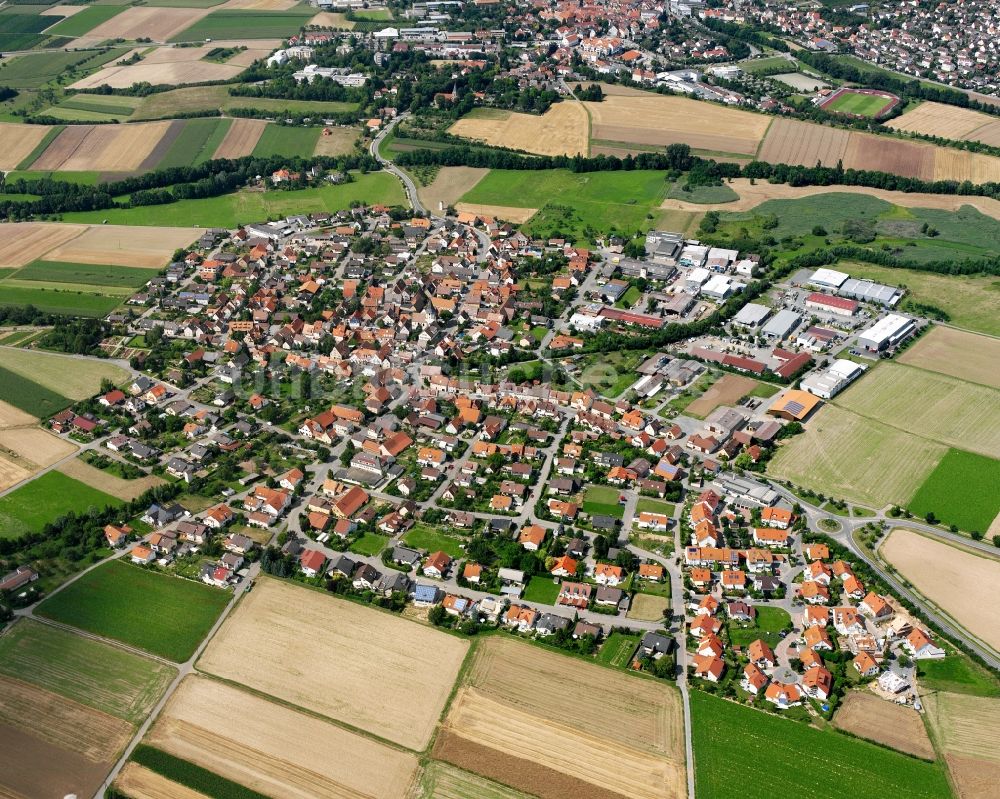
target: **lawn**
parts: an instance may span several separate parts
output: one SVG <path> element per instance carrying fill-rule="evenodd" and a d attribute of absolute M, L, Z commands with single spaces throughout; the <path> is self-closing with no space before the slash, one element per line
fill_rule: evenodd
<path fill-rule="evenodd" d="M 41 615 L 66 624 L 137 647 L 177 662 L 183 662 L 192 655 L 231 598 L 229 592 L 118 561 L 112 561 L 92 570 L 60 592 L 43 601 L 36 611 Z"/>
<path fill-rule="evenodd" d="M 122 501 L 56 471 L 49 471 L 12 492 L 0 498 L 0 538 L 13 538 L 29 532 L 38 532 L 47 524 L 71 512 L 83 513 L 92 508 L 100 508 L 123 505 Z"/>
<path fill-rule="evenodd" d="M 278 155 L 299 155 L 306 156 L 311 155 L 323 129 L 316 127 L 289 126 L 273 124 L 265 128 L 253 151 L 253 155 L 259 157 L 268 157 Z"/>
<path fill-rule="evenodd" d="M 204 227 L 222 227 L 231 229 L 252 221 L 320 211 L 333 212 L 349 208 L 354 201 L 370 204 L 405 205 L 405 196 L 398 180 L 389 173 L 380 171 L 357 176 L 351 183 L 290 191 L 240 192 L 204 199 L 183 200 L 165 205 L 63 214 L 64 221 L 99 224 L 105 219 L 111 224 L 150 226 L 179 226 L 200 225 Z"/>
<path fill-rule="evenodd" d="M 636 650 L 641 639 L 640 635 L 630 635 L 619 632 L 613 632 L 607 639 L 599 651 L 597 657 L 598 661 L 613 666 L 623 668 L 627 667 L 631 661 L 631 657 Z"/>
<path fill-rule="evenodd" d="M 840 113 L 872 117 L 876 115 L 889 101 L 886 97 L 852 92 L 847 92 L 842 94 L 825 106 L 824 110 Z"/>
<path fill-rule="evenodd" d="M 756 608 L 758 614 L 755 623 L 746 625 L 730 621 L 729 628 L 730 641 L 735 645 L 744 647 L 758 639 L 764 640 L 773 648 L 781 639 L 779 632 L 784 629 L 791 629 L 792 624 L 789 614 L 781 608 L 762 606 Z"/>
<path fill-rule="evenodd" d="M 536 575 L 531 577 L 526 587 L 522 596 L 523 600 L 549 605 L 554 605 L 560 592 L 560 584 L 556 582 L 550 577 L 543 575 Z"/>
<path fill-rule="evenodd" d="M 923 660 L 918 662 L 918 681 L 923 691 L 935 691 L 965 694 L 988 697 L 1000 697 L 1000 681 L 983 667 L 975 663 L 965 655 L 946 645 L 948 656 L 940 660 Z"/>
<path fill-rule="evenodd" d="M 91 317 L 104 317 L 121 303 L 121 298 L 104 296 L 85 292 L 44 288 L 33 288 L 5 283 L 0 294 L 0 306 L 24 306 L 31 305 L 44 312 L 63 315 Z"/>
<path fill-rule="evenodd" d="M 160 270 L 111 265 L 97 265 L 37 260 L 17 271 L 14 277 L 19 280 L 41 281 L 58 283 L 87 284 L 97 286 L 138 288 L 159 274 Z"/>
<path fill-rule="evenodd" d="M 205 118 L 186 120 L 183 128 L 156 166 L 157 170 L 175 167 L 189 166 L 211 158 L 232 122 L 218 118 Z"/>
<path fill-rule="evenodd" d="M 47 31 L 47 35 L 74 37 L 83 36 L 99 25 L 109 20 L 124 10 L 126 6 L 96 5 L 91 5 L 69 17 L 62 20 Z"/>
<path fill-rule="evenodd" d="M 593 233 L 617 230 L 629 234 L 653 227 L 653 220 L 646 218 L 661 204 L 667 189 L 663 171 L 635 171 L 572 173 L 567 170 L 498 170 L 494 169 L 461 198 L 461 202 L 540 209 L 524 228 L 527 233 L 545 238 L 560 233 L 575 240 L 589 240 Z"/>
<path fill-rule="evenodd" d="M 622 296 L 615 304 L 616 307 L 624 309 L 631 309 L 642 297 L 642 293 L 636 286 L 629 286 L 629 287 Z"/>
<path fill-rule="evenodd" d="M 613 486 L 591 485 L 585 493 L 582 511 L 590 515 L 610 515 L 621 520 L 625 508 L 617 502 L 621 492 Z"/>
<path fill-rule="evenodd" d="M 646 512 L 662 514 L 672 517 L 675 511 L 675 505 L 646 497 L 642 497 L 638 499 L 636 507 L 636 517 L 639 513 Z"/>
<path fill-rule="evenodd" d="M 1000 461 L 989 457 L 952 448 L 947 453 L 927 479 L 920 487 L 909 504 L 909 509 L 918 516 L 925 516 L 929 511 L 946 524 L 953 524 L 966 531 L 986 532 L 1000 511 Z"/>
<path fill-rule="evenodd" d="M 717 186 L 699 186 L 689 187 L 682 179 L 670 185 L 666 198 L 701 204 L 712 204 L 732 202 L 739 199 L 739 195 L 730 187 L 724 184 Z"/>
<path fill-rule="evenodd" d="M 349 551 L 359 554 L 369 556 L 374 556 L 379 554 L 385 547 L 389 541 L 389 537 L 372 533 L 366 533 L 350 545 Z"/>
<path fill-rule="evenodd" d="M 458 539 L 433 528 L 418 523 L 404 536 L 403 541 L 413 548 L 425 550 L 429 552 L 443 551 L 453 558 L 458 558 L 463 555 L 462 542 Z"/>
<path fill-rule="evenodd" d="M 306 23 L 316 13 L 314 9 L 294 10 L 282 11 L 224 10 L 214 11 L 177 35 L 172 38 L 170 42 L 200 41 L 211 39 L 231 40 L 276 38 L 285 39 L 299 32 Z"/>
<path fill-rule="evenodd" d="M 692 730 L 696 769 L 697 798 L 706 799 L 738 795 L 743 799 L 772 799 L 776 796 L 806 796 L 812 799 L 883 799 L 887 796 L 907 796 L 911 799 L 938 799 L 953 796 L 943 769 L 938 763 L 928 763 L 829 729 L 823 730 L 739 705 L 696 690 L 691 692 Z"/>
<path fill-rule="evenodd" d="M 72 400 L 61 395 L 12 371 L 0 366 L 0 399 L 28 413 L 43 418 L 50 416 L 72 404 Z"/>
<path fill-rule="evenodd" d="M 29 682 L 75 701 L 137 724 L 146 717 L 176 674 L 173 668 L 119 648 L 30 619 L 23 619 L 0 638 L 0 674 Z"/>

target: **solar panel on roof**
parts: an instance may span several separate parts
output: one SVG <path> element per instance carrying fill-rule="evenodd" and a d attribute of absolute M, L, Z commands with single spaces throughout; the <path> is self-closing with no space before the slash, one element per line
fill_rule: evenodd
<path fill-rule="evenodd" d="M 804 408 L 803 404 L 797 401 L 790 401 L 785 405 L 785 410 L 795 415 L 796 415 L 802 412 Z"/>

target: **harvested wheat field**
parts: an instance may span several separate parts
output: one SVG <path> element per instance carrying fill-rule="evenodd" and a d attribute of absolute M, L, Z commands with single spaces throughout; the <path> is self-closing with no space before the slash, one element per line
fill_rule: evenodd
<path fill-rule="evenodd" d="M 1000 370 L 996 367 L 1000 362 L 1000 339 L 937 325 L 898 358 L 899 362 L 1000 389 Z"/>
<path fill-rule="evenodd" d="M 241 118 L 235 118 L 214 154 L 214 158 L 225 158 L 234 159 L 250 155 L 255 147 L 268 123 L 264 120 Z"/>
<path fill-rule="evenodd" d="M 438 761 L 429 761 L 425 766 L 417 783 L 415 783 L 409 799 L 532 799 L 528 795 L 509 787 Z"/>
<path fill-rule="evenodd" d="M 466 213 L 483 216 L 490 216 L 508 222 L 520 224 L 528 221 L 537 213 L 538 209 L 469 203 L 465 202 L 460 202 L 455 205 L 456 210 L 461 213 Z"/>
<path fill-rule="evenodd" d="M 611 673 L 598 667 L 509 639 L 493 638 L 480 642 L 465 685 L 456 697 L 435 745 L 434 756 L 545 799 L 570 795 L 582 797 L 672 797 L 684 795 L 683 732 L 679 696 L 670 686 L 621 673 Z M 578 696 L 599 694 L 602 702 L 580 702 Z"/>
<path fill-rule="evenodd" d="M 321 134 L 317 140 L 313 155 L 320 156 L 334 156 L 343 155 L 353 151 L 360 134 L 359 129 L 352 127 L 341 127 L 333 126 L 325 129 L 329 130 L 329 134 Z"/>
<path fill-rule="evenodd" d="M 8 451 L 41 467 L 46 467 L 77 451 L 76 445 L 40 428 L 30 427 L 9 428 L 0 430 L 0 448 Z"/>
<path fill-rule="evenodd" d="M 760 384 L 756 380 L 738 375 L 726 374 L 708 389 L 703 395 L 686 407 L 685 412 L 703 418 L 713 411 L 717 406 L 734 404 L 741 398 L 747 395 Z"/>
<path fill-rule="evenodd" d="M 852 134 L 848 131 L 836 128 L 779 117 L 775 119 L 768 130 L 758 154 L 759 160 L 773 164 L 782 163 L 791 165 L 814 166 L 818 162 L 825 166 L 834 166 L 845 157 Z"/>
<path fill-rule="evenodd" d="M 487 109 L 482 109 L 455 122 L 449 130 L 451 134 L 495 145 L 542 155 L 588 155 L 588 116 L 583 104 L 567 100 L 553 105 L 543 115 L 536 115 Z"/>
<path fill-rule="evenodd" d="M 161 478 L 151 475 L 131 480 L 125 480 L 111 473 L 95 467 L 77 458 L 59 467 L 59 471 L 66 475 L 83 483 L 120 499 L 128 501 L 135 499 L 148 490 L 164 483 Z"/>
<path fill-rule="evenodd" d="M 751 184 L 749 179 L 738 178 L 727 182 L 727 186 L 739 194 L 739 199 L 731 202 L 712 204 L 698 204 L 672 199 L 665 199 L 660 207 L 664 209 L 703 212 L 707 210 L 747 211 L 770 199 L 797 199 L 818 194 L 837 193 L 865 194 L 903 207 L 926 208 L 955 211 L 966 205 L 972 206 L 985 215 L 1000 220 L 1000 201 L 985 197 L 910 193 L 855 186 L 846 187 L 838 185 L 826 186 L 792 186 L 784 183 L 776 184 L 760 181 Z"/>
<path fill-rule="evenodd" d="M 972 553 L 905 529 L 894 529 L 880 549 L 882 556 L 922 594 L 969 631 L 994 648 L 1000 650 L 1000 626 L 996 622 L 996 610 L 1000 605 L 1000 560 Z"/>
<path fill-rule="evenodd" d="M 84 6 L 61 5 L 57 5 L 49 8 L 43 9 L 40 13 L 41 16 L 52 16 L 67 17 L 72 16 L 84 9 Z"/>
<path fill-rule="evenodd" d="M 354 22 L 348 19 L 344 13 L 334 12 L 320 12 L 310 19 L 308 25 L 310 27 L 328 28 L 353 30 L 354 26 Z"/>
<path fill-rule="evenodd" d="M 418 751 L 426 747 L 468 650 L 468 642 L 393 616 L 310 590 L 264 579 L 241 603 L 213 639 L 199 663 L 200 669 L 237 682 L 292 704 L 341 721 Z"/>
<path fill-rule="evenodd" d="M 7 247 L 0 249 L 0 267 L 20 267 L 39 259 L 87 230 L 87 226 L 72 224 L 55 224 L 31 222 L 4 223 L 3 228 L 5 240 L 18 242 L 16 247 Z"/>
<path fill-rule="evenodd" d="M 212 11 L 212 8 L 180 8 L 135 6 L 130 7 L 88 32 L 83 41 L 89 42 L 119 38 L 127 40 L 133 40 L 144 37 L 155 42 L 164 42 L 189 27 Z M 77 39 L 70 46 L 82 46 Z"/>
<path fill-rule="evenodd" d="M 23 460 L 9 455 L 0 450 L 0 491 L 5 490 L 25 480 L 35 472 L 34 465 Z"/>
<path fill-rule="evenodd" d="M 143 268 L 158 268 L 166 265 L 175 251 L 188 246 L 199 237 L 198 228 L 108 225 L 96 225 L 88 228 L 78 236 L 46 252 L 46 259 L 71 263 L 128 266 Z"/>
<path fill-rule="evenodd" d="M 938 146 L 935 159 L 934 180 L 941 180 L 970 181 L 975 184 L 1000 181 L 1000 158 L 993 156 Z"/>
<path fill-rule="evenodd" d="M 935 760 L 935 752 L 919 713 L 911 707 L 900 705 L 880 698 L 867 690 L 857 690 L 849 693 L 838 709 L 833 723 L 837 728 L 858 736 L 926 760 Z"/>
<path fill-rule="evenodd" d="M 434 212 L 443 204 L 445 208 L 455 205 L 459 198 L 469 191 L 488 174 L 489 169 L 464 166 L 446 167 L 441 168 L 430 184 L 418 188 L 418 195 L 423 204 Z"/>
<path fill-rule="evenodd" d="M 43 125 L 31 125 L 7 123 L 0 123 L 0 170 L 10 171 L 18 168 L 21 162 L 27 158 L 48 133 L 50 128 Z"/>
<path fill-rule="evenodd" d="M 415 756 L 389 747 L 326 722 L 208 678 L 193 676 L 186 678 L 166 706 L 149 735 L 148 743 L 268 796 L 302 799 L 404 798 L 419 765 Z M 363 702 L 371 702 L 372 695 L 365 693 Z M 227 712 L 219 714 L 218 707 L 227 707 Z"/>
<path fill-rule="evenodd" d="M 610 95 L 602 101 L 584 103 L 592 119 L 591 137 L 596 140 L 663 146 L 675 143 L 683 143 L 699 149 L 747 155 L 755 154 L 772 120 L 768 116 L 732 109 L 718 104 L 701 102 L 685 98 L 648 93 Z"/>
<path fill-rule="evenodd" d="M 168 779 L 134 762 L 128 762 L 117 777 L 114 784 L 121 793 L 133 799 L 207 799 L 205 794 L 200 793 Z"/>
<path fill-rule="evenodd" d="M 932 102 L 924 102 L 917 107 L 885 123 L 885 126 L 899 131 L 909 132 L 954 140 L 978 141 L 989 146 L 1000 147 L 1000 121 L 996 117 L 973 110 Z"/>
<path fill-rule="evenodd" d="M 960 799 L 996 799 L 1000 794 L 1000 699 L 942 692 L 933 692 L 922 697 L 927 718 L 939 746 L 945 753 L 945 759 L 957 788 Z"/>
<path fill-rule="evenodd" d="M 298 0 L 229 0 L 216 8 L 216 10 L 247 10 L 270 11 L 283 11 L 289 9 L 298 4 Z"/>
<path fill-rule="evenodd" d="M 139 168 L 164 136 L 171 125 L 169 121 L 119 125 L 68 125 L 31 166 L 36 170 L 87 171 L 132 171 Z"/>
<path fill-rule="evenodd" d="M 7 428 L 33 426 L 38 424 L 39 419 L 24 411 L 4 401 L 0 401 L 0 431 Z"/>
<path fill-rule="evenodd" d="M 896 363 L 884 363 L 863 380 L 859 380 L 836 398 L 837 404 L 861 415 L 896 427 L 919 431 L 922 436 L 962 449 L 1000 459 L 1000 390 Z"/>

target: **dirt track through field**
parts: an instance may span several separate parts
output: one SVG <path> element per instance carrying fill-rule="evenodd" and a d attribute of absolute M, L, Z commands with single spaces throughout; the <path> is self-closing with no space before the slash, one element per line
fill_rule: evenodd
<path fill-rule="evenodd" d="M 908 530 L 896 529 L 881 546 L 881 555 L 925 596 L 970 631 L 995 649 L 1000 650 L 1000 627 L 996 620 L 996 609 L 1000 607 L 1000 560 L 972 554 Z"/>
<path fill-rule="evenodd" d="M 232 159 L 239 158 L 251 154 L 268 123 L 264 120 L 235 118 L 213 156 L 217 159 L 225 158 Z"/>
<path fill-rule="evenodd" d="M 248 686 L 302 708 L 342 721 L 420 752 L 427 745 L 468 649 L 468 642 L 393 616 L 307 589 L 263 578 L 222 626 L 198 664 L 200 669 Z"/>
<path fill-rule="evenodd" d="M 194 676 L 186 679 L 171 699 L 150 734 L 151 744 L 264 794 L 291 799 L 361 799 L 403 799 L 417 771 L 417 758 L 339 727 L 208 678 Z M 227 707 L 227 712 L 219 714 L 218 707 Z"/>
<path fill-rule="evenodd" d="M 30 125 L 6 123 L 0 123 L 0 170 L 7 171 L 17 169 L 21 162 L 29 156 L 37 145 L 43 140 L 48 133 L 50 127 L 42 125 Z"/>
<path fill-rule="evenodd" d="M 923 721 L 919 713 L 909 706 L 902 706 L 879 697 L 864 689 L 850 692 L 836 712 L 833 726 L 858 736 L 927 760 L 935 760 L 935 751 L 926 731 Z"/>
<path fill-rule="evenodd" d="M 85 484 L 123 500 L 128 501 L 135 499 L 151 488 L 164 484 L 164 479 L 151 475 L 131 480 L 126 480 L 108 472 L 93 466 L 77 458 L 59 467 L 58 471 Z"/>

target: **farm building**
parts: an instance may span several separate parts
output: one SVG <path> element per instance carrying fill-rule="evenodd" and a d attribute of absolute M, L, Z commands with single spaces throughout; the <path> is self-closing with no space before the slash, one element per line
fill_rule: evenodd
<path fill-rule="evenodd" d="M 906 339 L 917 330 L 913 319 L 896 314 L 889 314 L 859 334 L 858 345 L 870 351 L 878 352 L 895 345 Z"/>
<path fill-rule="evenodd" d="M 792 331 L 798 326 L 801 320 L 801 316 L 793 311 L 783 309 L 773 316 L 762 329 L 761 332 L 765 337 L 774 339 L 778 341 L 782 341 L 789 336 Z"/>
<path fill-rule="evenodd" d="M 827 368 L 815 371 L 803 378 L 800 384 L 802 389 L 824 399 L 830 399 L 863 374 L 867 367 L 846 359 L 838 359 Z"/>
<path fill-rule="evenodd" d="M 895 307 L 904 294 L 902 289 L 879 284 L 869 280 L 850 278 L 841 285 L 838 291 L 839 296 L 861 301 L 878 303 L 890 308 Z"/>
<path fill-rule="evenodd" d="M 793 389 L 779 396 L 767 410 L 767 414 L 792 421 L 803 421 L 819 404 L 821 399 L 805 391 Z"/>

